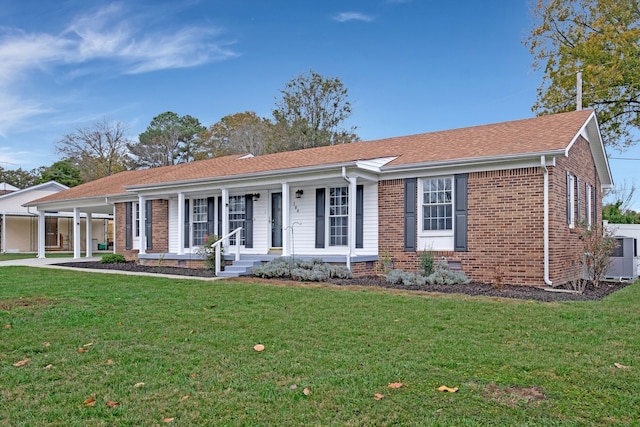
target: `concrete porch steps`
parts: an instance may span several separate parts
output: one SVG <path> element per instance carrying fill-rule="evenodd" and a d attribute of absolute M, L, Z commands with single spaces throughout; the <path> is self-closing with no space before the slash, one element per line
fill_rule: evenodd
<path fill-rule="evenodd" d="M 238 261 L 233 261 L 232 265 L 226 266 L 225 265 L 225 269 L 218 274 L 218 277 L 236 277 L 250 275 L 253 267 L 261 264 L 260 260 L 243 259 Z"/>

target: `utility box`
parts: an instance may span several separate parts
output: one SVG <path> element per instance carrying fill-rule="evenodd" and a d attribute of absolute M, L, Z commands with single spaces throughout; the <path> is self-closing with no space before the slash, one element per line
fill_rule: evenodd
<path fill-rule="evenodd" d="M 623 279 L 636 279 L 638 276 L 638 266 L 637 243 L 635 238 L 631 237 L 615 236 L 616 240 L 618 241 L 618 245 L 614 250 L 610 258 L 610 263 L 605 276 L 605 278 L 622 280 Z"/>

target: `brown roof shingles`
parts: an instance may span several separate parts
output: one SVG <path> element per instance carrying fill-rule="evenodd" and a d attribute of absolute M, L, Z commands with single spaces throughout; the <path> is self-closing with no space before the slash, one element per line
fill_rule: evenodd
<path fill-rule="evenodd" d="M 245 158 L 240 154 L 157 168 L 124 172 L 74 187 L 38 200 L 38 202 L 113 196 L 126 193 L 125 187 L 136 185 L 155 184 L 279 171 L 388 157 L 398 157 L 388 165 L 403 165 L 471 159 L 493 158 L 565 150 L 592 113 L 590 109 L 514 121 L 370 141 L 278 153 Z"/>

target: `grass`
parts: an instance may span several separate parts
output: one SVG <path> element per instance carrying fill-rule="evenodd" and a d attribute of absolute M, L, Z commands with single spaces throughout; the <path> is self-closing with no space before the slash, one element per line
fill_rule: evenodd
<path fill-rule="evenodd" d="M 10 260 L 23 259 L 36 258 L 38 254 L 32 253 L 25 253 L 0 253 L 0 261 L 6 261 Z M 74 254 L 66 252 L 61 252 L 57 253 L 46 253 L 46 258 L 61 258 L 72 257 Z"/>
<path fill-rule="evenodd" d="M 403 425 L 640 425 L 640 284 L 631 285 L 601 301 L 549 304 L 495 299 L 431 295 L 326 286 L 284 286 L 221 281 L 180 280 L 19 267 L 1 267 L 0 280 L 0 425 L 98 425 Z M 454 394 L 435 390 L 442 385 L 459 388 Z M 261 353 L 252 349 L 258 342 L 266 347 Z M 30 359 L 22 368 L 13 366 L 14 362 Z M 95 399 L 95 406 L 82 405 L 89 398 Z M 107 407 L 107 401 L 119 402 L 116 408 Z M 388 388 L 394 382 L 403 383 L 400 388 Z"/>

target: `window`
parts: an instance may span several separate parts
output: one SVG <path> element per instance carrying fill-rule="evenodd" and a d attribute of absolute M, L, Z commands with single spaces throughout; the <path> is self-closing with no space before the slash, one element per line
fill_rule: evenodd
<path fill-rule="evenodd" d="M 577 219 L 578 223 L 580 223 L 582 219 L 581 210 L 582 206 L 581 193 L 581 182 L 579 177 L 575 177 L 576 185 L 576 201 Z"/>
<path fill-rule="evenodd" d="M 348 187 L 344 187 L 334 187 L 329 189 L 329 246 L 344 246 L 348 244 Z"/>
<path fill-rule="evenodd" d="M 135 237 L 139 237 L 140 233 L 140 206 L 138 202 L 137 202 L 135 203 L 134 204 L 134 210 L 133 214 L 134 218 L 134 235 Z"/>
<path fill-rule="evenodd" d="M 192 199 L 192 228 L 193 232 L 192 237 L 192 246 L 202 246 L 205 242 L 205 238 L 207 234 L 207 222 L 208 218 L 207 205 L 207 198 Z"/>
<path fill-rule="evenodd" d="M 230 231 L 232 231 L 239 227 L 243 227 L 240 233 L 240 245 L 245 245 L 245 223 L 246 213 L 245 196 L 231 196 L 229 199 L 229 223 Z M 230 238 L 230 245 L 236 245 L 236 240 L 237 234 Z"/>
<path fill-rule="evenodd" d="M 566 174 L 566 195 L 567 223 L 571 229 L 573 228 L 575 223 L 575 208 L 574 204 L 575 196 L 575 177 L 568 172 Z"/>
<path fill-rule="evenodd" d="M 453 203 L 452 178 L 430 178 L 423 180 L 422 195 L 422 214 L 423 224 L 422 231 L 447 230 L 452 230 L 453 218 Z"/>
<path fill-rule="evenodd" d="M 588 229 L 589 228 L 591 228 L 592 224 L 592 189 L 590 185 L 591 184 L 586 183 L 585 186 L 585 203 L 586 201 L 585 210 L 585 215 Z"/>

